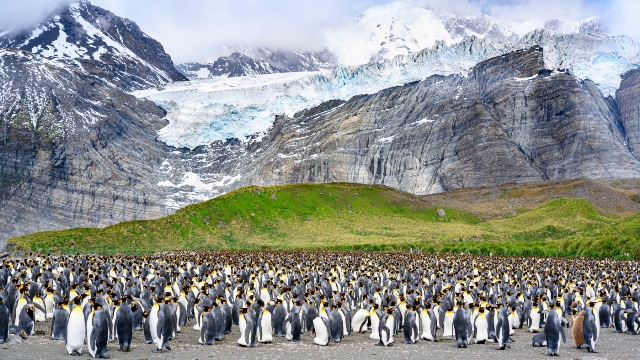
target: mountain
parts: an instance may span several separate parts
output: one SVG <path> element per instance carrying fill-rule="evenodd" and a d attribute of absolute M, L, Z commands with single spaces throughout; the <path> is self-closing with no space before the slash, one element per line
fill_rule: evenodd
<path fill-rule="evenodd" d="M 155 188 L 159 180 L 155 176 L 169 147 L 155 139 L 157 130 L 166 126 L 165 111 L 149 101 L 137 99 L 113 87 L 110 83 L 87 73 L 80 64 L 67 60 L 48 60 L 32 53 L 16 49 L 1 49 L 0 57 L 0 130 L 0 226 L 3 230 L 0 241 L 9 236 L 30 232 L 84 225 L 103 226 L 128 219 L 156 217 L 166 214 L 160 194 Z"/>
<path fill-rule="evenodd" d="M 546 30 L 538 30 L 521 37 L 510 37 L 499 42 L 489 39 L 471 38 L 449 46 L 443 44 L 407 55 L 401 55 L 392 59 L 353 67 L 340 67 L 335 70 L 309 74 L 305 73 L 272 74 L 248 78 L 216 79 L 190 83 L 174 83 L 160 90 L 153 89 L 135 94 L 153 101 L 168 112 L 169 125 L 159 132 L 159 139 L 172 146 L 193 148 L 209 144 L 213 141 L 234 138 L 243 139 L 256 133 L 267 131 L 277 115 L 286 114 L 290 115 L 332 100 L 347 100 L 354 96 L 375 93 L 384 89 L 422 80 L 432 75 L 468 74 L 470 68 L 482 61 L 511 52 L 539 46 L 545 49 L 545 67 L 552 69 L 568 69 L 580 80 L 590 79 L 605 96 L 614 96 L 620 85 L 621 76 L 630 70 L 637 69 L 640 62 L 640 43 L 626 36 L 610 36 L 594 34 L 572 34 L 562 35 Z"/>
<path fill-rule="evenodd" d="M 385 185 L 416 194 L 427 194 L 471 187 L 561 179 L 588 178 L 640 178 L 639 143 L 637 120 L 640 79 L 636 70 L 627 71 L 614 98 L 604 96 L 593 81 L 579 78 L 561 66 L 550 68 L 547 64 L 574 65 L 580 62 L 567 60 L 567 49 L 593 49 L 592 40 L 601 51 L 609 46 L 602 38 L 531 35 L 550 47 L 549 54 L 539 46 L 491 57 L 462 72 L 439 75 L 393 87 L 377 84 L 384 89 L 339 100 L 327 101 L 301 111 L 276 116 L 266 130 L 241 139 L 214 140 L 192 149 L 173 147 L 161 141 L 173 108 L 182 106 L 180 98 L 194 93 L 190 83 L 175 83 L 162 90 L 147 90 L 147 94 L 166 97 L 166 103 L 153 99 L 167 109 L 113 88 L 108 83 L 84 72 L 79 64 L 49 64 L 33 54 L 18 50 L 3 50 L 0 61 L 3 65 L 0 81 L 10 86 L 0 92 L 2 119 L 0 209 L 0 226 L 5 230 L 1 239 L 42 230 L 87 226 L 102 226 L 129 219 L 155 218 L 180 208 L 250 184 L 261 185 L 306 182 L 349 182 Z M 409 60 L 425 74 L 432 67 L 454 57 L 460 60 L 459 66 L 487 56 L 492 49 L 473 39 L 455 46 L 417 54 Z M 210 99 L 246 98 L 247 105 L 259 98 L 280 102 L 273 89 L 306 86 L 324 79 L 316 74 L 304 80 L 277 82 L 265 87 L 263 78 L 232 78 L 242 84 L 244 79 L 262 82 L 263 93 L 241 86 L 218 93 L 203 94 Z M 341 79 L 375 79 L 373 69 L 389 74 L 401 64 L 395 61 L 386 68 L 380 65 L 337 71 Z M 219 108 L 197 98 L 194 103 L 215 113 Z M 201 86 L 225 87 L 224 83 L 202 80 Z M 305 73 L 271 74 L 263 77 L 301 76 Z M 191 128 L 196 138 L 200 130 Z M 625 39 L 613 38 L 612 44 Z"/>
<path fill-rule="evenodd" d="M 171 58 L 164 50 L 161 44 L 147 35 L 132 21 L 119 17 L 108 11 L 93 5 L 88 0 L 77 0 L 64 7 L 57 13 L 52 14 L 44 21 L 22 31 L 10 30 L 3 31 L 0 36 L 0 48 L 16 48 L 28 51 L 48 59 L 68 59 L 80 62 L 83 70 L 120 88 L 128 91 L 163 85 L 172 81 L 181 81 L 187 79 L 175 69 Z"/>
<path fill-rule="evenodd" d="M 428 194 L 460 189 L 508 183 L 581 178 L 640 178 L 640 156 L 637 145 L 637 103 L 631 102 L 640 87 L 638 71 L 631 71 L 623 77 L 624 88 L 618 91 L 616 98 L 604 97 L 592 80 L 581 80 L 567 70 L 546 68 L 543 48 L 535 46 L 529 49 L 513 52 L 481 62 L 465 74 L 434 75 L 423 80 L 365 95 L 355 96 L 346 101 L 334 100 L 289 116 L 277 116 L 273 125 L 264 132 L 241 141 L 236 139 L 219 140 L 183 153 L 168 156 L 163 167 L 168 177 L 160 186 L 179 191 L 167 198 L 168 206 L 180 207 L 192 202 L 194 198 L 209 198 L 248 184 L 263 185 L 304 182 L 349 182 L 386 185 L 416 194 Z"/>
<path fill-rule="evenodd" d="M 563 20 L 541 21 L 506 22 L 486 16 L 471 16 L 444 8 L 429 7 L 413 1 L 396 1 L 387 4 L 371 6 L 353 23 L 327 31 L 325 35 L 329 50 L 335 54 L 339 63 L 344 66 L 359 65 L 374 61 L 389 60 L 398 55 L 406 55 L 417 52 L 440 43 L 451 45 L 473 37 L 484 39 L 491 39 L 499 42 L 514 36 L 523 36 L 537 29 L 545 29 L 560 34 L 583 33 L 603 33 L 607 30 L 597 16 L 580 21 L 567 21 Z"/>
<path fill-rule="evenodd" d="M 305 72 L 335 69 L 338 65 L 335 55 L 327 49 L 316 51 L 293 51 L 281 49 L 271 49 L 262 47 L 259 47 L 248 50 L 249 54 L 257 59 L 264 61 L 274 66 L 289 72 Z"/>
<path fill-rule="evenodd" d="M 185 76 L 192 79 L 201 78 L 210 78 L 224 76 L 229 77 L 250 76 L 291 72 L 309 72 L 337 68 L 336 56 L 327 50 L 319 51 L 301 51 L 277 50 L 259 47 L 255 48 L 241 49 L 226 57 L 220 57 L 213 63 L 205 64 L 193 62 L 179 64 L 175 67 Z"/>
<path fill-rule="evenodd" d="M 188 78 L 208 78 L 224 76 L 229 77 L 250 76 L 288 72 L 263 61 L 253 58 L 235 51 L 230 56 L 218 58 L 215 62 L 207 64 L 202 64 L 195 62 L 185 63 L 175 66 L 182 74 Z"/>

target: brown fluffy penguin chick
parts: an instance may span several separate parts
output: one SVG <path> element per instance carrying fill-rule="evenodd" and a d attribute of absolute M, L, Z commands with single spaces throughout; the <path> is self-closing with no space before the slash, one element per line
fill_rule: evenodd
<path fill-rule="evenodd" d="M 572 332 L 573 340 L 577 348 L 580 349 L 584 343 L 583 331 L 583 327 L 585 312 L 584 310 L 581 310 L 575 319 L 573 325 Z"/>

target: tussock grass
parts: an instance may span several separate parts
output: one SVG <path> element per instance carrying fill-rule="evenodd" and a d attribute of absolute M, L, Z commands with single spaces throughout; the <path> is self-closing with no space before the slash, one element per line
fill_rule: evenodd
<path fill-rule="evenodd" d="M 373 251 L 418 249 L 427 252 L 467 252 L 478 254 L 537 256 L 555 256 L 626 257 L 640 258 L 640 214 L 624 218 L 604 214 L 584 199 L 559 199 L 548 202 L 533 210 L 523 209 L 513 217 L 486 221 L 468 212 L 445 207 L 446 217 L 437 216 L 437 208 L 423 198 L 385 187 L 335 183 L 331 184 L 302 184 L 266 187 L 247 187 L 205 202 L 186 207 L 169 216 L 155 220 L 126 222 L 100 229 L 81 228 L 59 231 L 43 232 L 8 240 L 15 249 L 44 252 L 114 254 L 118 253 L 141 254 L 180 249 L 270 249 L 291 250 L 320 249 Z"/>

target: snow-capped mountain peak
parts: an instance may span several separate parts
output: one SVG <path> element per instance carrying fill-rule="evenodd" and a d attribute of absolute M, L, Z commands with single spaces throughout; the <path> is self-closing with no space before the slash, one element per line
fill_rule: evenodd
<path fill-rule="evenodd" d="M 177 80 L 186 80 L 173 66 L 170 56 L 164 52 L 162 45 L 141 31 L 135 23 L 127 19 L 121 18 L 108 11 L 96 6 L 85 0 L 76 0 L 44 21 L 22 31 L 0 29 L 0 47 L 18 48 L 49 59 L 60 59 L 78 61 L 86 71 L 98 76 L 118 87 L 128 90 L 140 89 L 164 84 Z"/>

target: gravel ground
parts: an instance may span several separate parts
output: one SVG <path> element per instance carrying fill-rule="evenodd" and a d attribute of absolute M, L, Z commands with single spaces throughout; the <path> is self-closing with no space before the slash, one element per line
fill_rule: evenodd
<path fill-rule="evenodd" d="M 369 333 L 349 335 L 340 343 L 333 343 L 325 347 L 314 345 L 312 335 L 303 335 L 302 343 L 294 343 L 278 337 L 272 344 L 261 344 L 256 348 L 242 348 L 235 342 L 240 335 L 237 327 L 233 328 L 234 334 L 227 335 L 224 340 L 211 346 L 198 345 L 198 331 L 192 331 L 193 319 L 190 326 L 184 328 L 170 344 L 173 350 L 160 353 L 151 353 L 155 346 L 143 343 L 143 332 L 135 332 L 131 351 L 127 353 L 118 351 L 117 341 L 109 345 L 108 349 L 111 359 L 204 359 L 213 358 L 254 359 L 385 359 L 412 359 L 429 357 L 446 360 L 491 358 L 510 359 L 532 359 L 546 357 L 546 348 L 531 347 L 532 334 L 522 330 L 516 330 L 511 350 L 497 351 L 497 344 L 473 345 L 466 349 L 457 348 L 453 340 L 444 340 L 438 343 L 420 341 L 413 345 L 402 344 L 402 336 L 395 336 L 396 344 L 390 347 L 375 346 L 376 341 L 369 339 Z M 561 357 L 572 359 L 640 359 L 640 337 L 623 334 L 617 334 L 611 329 L 603 329 L 596 346 L 598 353 L 590 354 L 583 350 L 576 349 L 571 338 L 571 331 L 567 331 L 567 343 L 561 345 L 560 351 Z M 49 331 L 50 323 L 36 323 L 36 330 L 46 330 L 47 335 L 37 335 L 18 343 L 0 345 L 0 359 L 74 359 L 66 353 L 64 342 L 51 340 Z M 85 346 L 82 359 L 88 357 Z"/>

